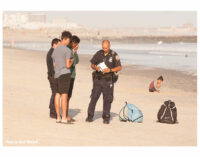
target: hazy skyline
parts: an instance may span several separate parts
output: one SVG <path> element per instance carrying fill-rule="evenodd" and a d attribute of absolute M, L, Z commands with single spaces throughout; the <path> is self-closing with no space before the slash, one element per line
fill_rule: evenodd
<path fill-rule="evenodd" d="M 82 25 L 87 28 L 108 28 L 135 27 L 155 27 L 176 26 L 180 26 L 185 23 L 192 23 L 195 27 L 197 24 L 197 12 L 195 11 L 44 11 L 40 12 L 36 11 L 31 11 L 31 13 L 42 13 L 46 15 L 46 18 L 47 22 L 51 22 L 53 19 L 58 18 L 67 18 L 70 22 L 74 22 L 78 24 Z"/>
<path fill-rule="evenodd" d="M 50 21 L 55 18 L 67 18 L 69 21 L 77 23 L 90 28 L 102 28 L 123 27 L 149 27 L 170 26 L 175 25 L 179 26 L 185 23 L 191 23 L 196 26 L 197 22 L 197 13 L 194 11 L 171 11 L 167 12 L 157 11 L 139 11 L 141 12 L 135 11 L 84 11 L 80 11 L 58 12 L 54 11 L 56 12 L 42 12 L 47 15 L 47 21 Z"/>

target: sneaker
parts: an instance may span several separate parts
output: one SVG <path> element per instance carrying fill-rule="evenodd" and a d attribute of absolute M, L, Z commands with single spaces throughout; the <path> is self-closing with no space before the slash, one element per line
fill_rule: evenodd
<path fill-rule="evenodd" d="M 93 117 L 92 116 L 88 116 L 86 119 L 86 122 L 92 122 L 93 121 Z"/>

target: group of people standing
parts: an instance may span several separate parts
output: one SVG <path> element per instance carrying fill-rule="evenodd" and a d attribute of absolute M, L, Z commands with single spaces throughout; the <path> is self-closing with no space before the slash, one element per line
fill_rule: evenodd
<path fill-rule="evenodd" d="M 72 34 L 68 31 L 64 31 L 61 36 L 61 40 L 56 38 L 52 40 L 51 48 L 47 54 L 46 60 L 47 64 L 48 72 L 48 78 L 50 85 L 52 93 L 49 106 L 50 110 L 50 118 L 56 118 L 56 123 L 74 124 L 75 119 L 71 118 L 68 113 L 69 107 L 69 102 L 72 95 L 73 88 L 76 75 L 76 66 L 79 62 L 79 58 L 77 53 L 80 40 L 78 36 Z M 110 40 L 102 40 L 102 49 L 95 54 L 90 61 L 91 61 L 91 67 L 94 71 L 92 75 L 93 75 L 93 87 L 91 96 L 91 100 L 89 104 L 88 111 L 88 115 L 85 122 L 92 122 L 97 101 L 102 93 L 103 95 L 103 112 L 102 116 L 104 124 L 109 124 L 110 118 L 110 114 L 111 106 L 113 99 L 114 87 L 114 83 L 113 78 L 114 74 L 121 70 L 121 63 L 118 54 L 110 49 Z M 103 63 L 105 66 L 101 66 Z M 61 110 L 59 109 L 61 105 Z"/>

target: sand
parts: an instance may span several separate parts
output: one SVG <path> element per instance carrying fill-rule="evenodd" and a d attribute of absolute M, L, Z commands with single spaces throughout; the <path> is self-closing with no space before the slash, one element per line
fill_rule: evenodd
<path fill-rule="evenodd" d="M 115 86 L 114 97 L 114 101 L 112 105 L 111 112 L 112 119 L 109 125 L 103 124 L 101 116 L 102 112 L 102 95 L 97 103 L 94 122 L 90 123 L 85 122 L 92 86 L 91 70 L 89 60 L 91 56 L 87 55 L 80 55 L 80 62 L 77 66 L 77 76 L 75 83 L 73 94 L 70 104 L 70 115 L 78 121 L 74 125 L 64 124 L 57 124 L 54 119 L 49 118 L 49 101 L 51 93 L 49 83 L 47 79 L 46 52 L 42 52 L 12 49 L 8 48 L 3 48 L 3 145 L 6 146 L 95 146 L 197 146 L 197 81 L 196 76 L 189 75 L 173 70 L 168 70 L 149 68 L 145 67 L 124 65 L 118 81 Z M 157 112 L 164 101 L 170 99 L 175 101 L 178 111 L 178 119 L 179 123 L 173 125 L 157 123 Z M 133 103 L 141 109 L 144 115 L 144 119 L 143 123 L 124 123 L 119 121 L 118 114 L 125 101 Z M 161 89 L 161 93 L 148 93 L 148 84 L 160 74 L 163 74 L 165 80 Z"/>

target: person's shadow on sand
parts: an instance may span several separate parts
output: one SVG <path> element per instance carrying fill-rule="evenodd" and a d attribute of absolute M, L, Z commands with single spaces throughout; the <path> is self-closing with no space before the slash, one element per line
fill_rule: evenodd
<path fill-rule="evenodd" d="M 99 118 L 103 118 L 102 117 L 103 112 L 101 111 L 95 111 L 95 114 L 93 120 L 95 120 Z M 111 112 L 110 113 L 110 122 L 113 118 L 114 117 L 118 116 L 118 114 Z"/>
<path fill-rule="evenodd" d="M 73 118 L 78 115 L 81 111 L 80 109 L 69 109 L 69 114 L 71 117 L 72 118 Z"/>

